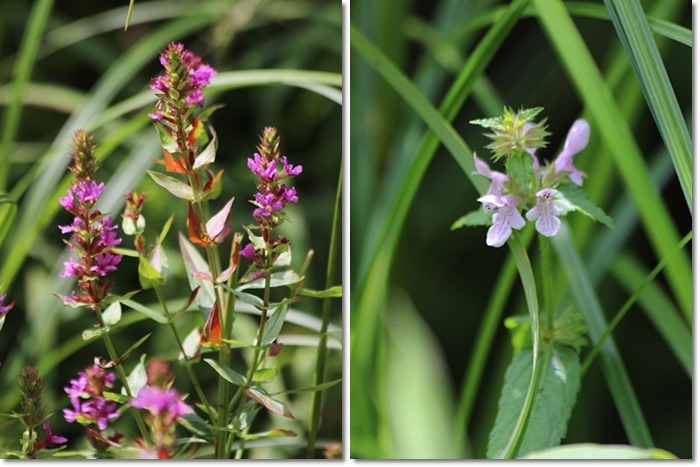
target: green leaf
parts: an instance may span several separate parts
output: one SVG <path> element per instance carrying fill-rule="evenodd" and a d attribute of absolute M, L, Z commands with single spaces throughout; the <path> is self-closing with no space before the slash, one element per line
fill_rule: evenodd
<path fill-rule="evenodd" d="M 137 302 L 131 300 L 125 299 L 127 300 L 120 300 L 123 304 L 145 315 L 151 319 L 159 323 L 164 324 L 168 324 L 168 318 L 163 315 L 162 313 L 151 309 Z"/>
<path fill-rule="evenodd" d="M 609 216 L 592 201 L 587 196 L 585 192 L 578 186 L 566 183 L 568 184 L 562 184 L 557 187 L 558 192 L 555 196 L 556 205 L 561 209 L 563 214 L 573 211 L 579 212 L 594 220 L 602 223 L 611 228 L 615 228 L 615 224 L 612 218 Z"/>
<path fill-rule="evenodd" d="M 119 362 L 123 362 L 124 361 L 130 356 L 132 352 L 142 345 L 152 334 L 153 333 L 148 333 L 143 337 L 129 347 L 129 349 L 122 354 L 123 355 L 118 358 Z"/>
<path fill-rule="evenodd" d="M 324 290 L 314 290 L 303 288 L 297 289 L 297 294 L 313 298 L 338 298 L 342 297 L 342 286 L 334 286 Z"/>
<path fill-rule="evenodd" d="M 223 378 L 230 383 L 236 386 L 245 386 L 246 382 L 246 378 L 239 373 L 225 366 L 221 365 L 217 362 L 211 359 L 203 359 L 208 364 Z"/>
<path fill-rule="evenodd" d="M 143 289 L 147 289 L 164 284 L 165 280 L 161 275 L 149 262 L 145 257 L 141 256 L 139 258 L 138 275 L 140 284 Z"/>
<path fill-rule="evenodd" d="M 84 341 L 88 341 L 100 336 L 108 332 L 109 328 L 108 327 L 104 328 L 100 327 L 101 328 L 83 330 L 82 334 L 82 338 Z"/>
<path fill-rule="evenodd" d="M 277 368 L 263 368 L 255 371 L 253 377 L 253 381 L 259 383 L 266 382 L 271 380 L 277 376 L 278 372 Z"/>
<path fill-rule="evenodd" d="M 285 303 L 277 308 L 270 317 L 267 322 L 261 343 L 258 344 L 263 347 L 272 344 L 281 332 L 288 309 L 287 303 Z"/>
<path fill-rule="evenodd" d="M 299 276 L 296 272 L 290 269 L 288 270 L 272 273 L 270 279 L 270 287 L 272 288 L 291 285 L 299 282 L 304 278 Z M 239 291 L 249 289 L 264 289 L 266 285 L 266 278 L 260 278 L 240 285 L 234 290 Z"/>
<path fill-rule="evenodd" d="M 507 173 L 510 177 L 511 181 L 516 187 L 519 192 L 524 193 L 530 193 L 530 186 L 533 180 L 533 160 L 531 155 L 523 150 L 515 154 L 507 156 L 505 164 Z"/>
<path fill-rule="evenodd" d="M 307 392 L 315 392 L 324 390 L 332 387 L 342 382 L 342 379 L 338 379 L 313 386 L 301 388 L 288 390 L 284 391 L 274 394 L 275 396 L 284 394 L 285 395 L 302 393 Z"/>
<path fill-rule="evenodd" d="M 677 457 L 671 453 L 661 449 L 645 449 L 637 447 L 622 445 L 605 445 L 589 443 L 579 443 L 581 444 L 564 445 L 538 451 L 532 452 L 522 457 L 524 459 L 568 459 L 572 460 L 583 459 L 615 460 L 618 459 L 677 459 Z"/>
<path fill-rule="evenodd" d="M 517 458 L 531 452 L 557 445 L 566 434 L 568 423 L 580 386 L 580 368 L 577 352 L 567 347 L 545 347 L 540 355 L 541 377 L 538 383 L 539 389 L 532 408 L 521 443 L 517 451 Z M 499 458 L 506 446 L 522 407 L 532 371 L 533 358 L 531 349 L 526 349 L 515 355 L 507 371 L 501 394 L 496 422 L 490 435 L 487 451 L 487 458 Z"/>
<path fill-rule="evenodd" d="M 127 378 L 127 382 L 132 396 L 136 397 L 141 389 L 147 384 L 147 376 L 145 366 L 145 359 L 146 355 L 144 353 L 141 357 L 139 362 L 130 373 Z M 121 393 L 125 395 L 127 394 L 126 388 L 122 388 Z"/>
<path fill-rule="evenodd" d="M 191 432 L 208 440 L 212 441 L 214 437 L 214 434 L 209 424 L 194 411 L 190 413 L 177 418 L 181 425 Z"/>
<path fill-rule="evenodd" d="M 292 431 L 277 428 L 267 432 L 251 434 L 242 434 L 241 437 L 246 440 L 254 440 L 267 438 L 290 437 L 295 437 L 298 435 Z"/>
<path fill-rule="evenodd" d="M 178 198 L 189 201 L 194 201 L 195 197 L 192 188 L 185 183 L 172 177 L 156 171 L 148 170 L 146 171 L 156 183 Z"/>
<path fill-rule="evenodd" d="M 487 226 L 491 225 L 494 211 L 486 211 L 481 208 L 466 214 L 459 218 L 451 225 L 450 230 L 455 230 L 462 227 L 481 226 Z"/>
<path fill-rule="evenodd" d="M 511 338 L 511 343 L 514 355 L 519 353 L 523 348 L 532 346 L 532 321 L 528 315 L 516 315 L 505 318 L 504 323 L 505 327 L 509 330 Z"/>
<path fill-rule="evenodd" d="M 121 404 L 129 402 L 129 397 L 123 394 L 120 394 L 112 392 L 105 391 L 102 395 L 106 398 L 105 399 L 117 402 Z"/>
<path fill-rule="evenodd" d="M 178 235 L 180 249 L 187 273 L 187 275 L 191 290 L 200 287 L 199 293 L 196 296 L 195 300 L 200 309 L 200 311 L 205 319 L 215 303 L 215 293 L 214 286 L 211 281 L 201 280 L 197 279 L 193 273 L 195 272 L 211 274 L 208 263 L 203 258 L 197 249 L 187 240 L 183 234 L 179 232 Z"/>
<path fill-rule="evenodd" d="M 287 406 L 282 402 L 270 397 L 262 387 L 256 386 L 246 390 L 246 395 L 272 412 L 285 417 L 293 419 L 295 418 Z"/>
<path fill-rule="evenodd" d="M 184 357 L 181 352 L 178 358 L 182 360 L 186 358 L 188 360 L 194 358 L 199 350 L 200 346 L 200 341 L 201 337 L 198 328 L 195 327 L 185 338 L 183 342 Z"/>
<path fill-rule="evenodd" d="M 193 169 L 199 169 L 199 168 L 210 164 L 215 161 L 217 146 L 218 146 L 216 133 L 212 132 L 213 137 L 210 143 L 206 147 L 202 153 L 197 156 L 193 165 Z"/>
<path fill-rule="evenodd" d="M 103 321 L 105 326 L 111 326 L 117 324 L 120 320 L 122 315 L 122 311 L 120 302 L 116 301 L 109 305 L 102 314 Z"/>

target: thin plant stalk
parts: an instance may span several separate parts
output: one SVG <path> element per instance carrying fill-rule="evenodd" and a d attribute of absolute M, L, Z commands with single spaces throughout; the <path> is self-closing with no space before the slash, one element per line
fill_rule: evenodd
<path fill-rule="evenodd" d="M 337 240 L 340 224 L 340 215 L 342 208 L 342 165 L 339 174 L 333 219 L 329 250 L 329 255 L 327 265 L 325 289 L 332 287 L 337 255 Z M 327 332 L 330 321 L 331 303 L 331 299 L 327 297 L 323 299 L 322 312 L 322 323 L 317 351 L 317 363 L 313 383 L 313 387 L 323 383 L 327 353 Z M 312 407 L 309 425 L 308 442 L 306 450 L 306 458 L 314 458 L 315 448 L 318 430 L 320 422 L 320 413 L 322 402 L 323 391 L 314 391 L 312 397 Z"/>

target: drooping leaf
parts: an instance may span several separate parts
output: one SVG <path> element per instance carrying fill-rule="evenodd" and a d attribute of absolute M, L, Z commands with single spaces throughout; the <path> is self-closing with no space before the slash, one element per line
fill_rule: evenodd
<path fill-rule="evenodd" d="M 145 315 L 151 319 L 159 323 L 164 324 L 168 324 L 168 318 L 164 316 L 161 312 L 156 311 L 141 304 L 132 300 L 124 299 L 120 301 L 125 305 Z"/>
<path fill-rule="evenodd" d="M 245 386 L 246 382 L 246 378 L 241 374 L 225 366 L 221 365 L 217 362 L 211 359 L 203 359 L 208 364 L 223 378 L 230 383 L 236 386 Z"/>
<path fill-rule="evenodd" d="M 248 397 L 257 402 L 272 412 L 285 417 L 293 419 L 295 418 L 287 406 L 282 402 L 270 397 L 262 387 L 256 387 L 252 387 L 245 392 Z"/>
<path fill-rule="evenodd" d="M 482 226 L 487 226 L 491 225 L 494 211 L 486 211 L 480 208 L 476 210 L 466 214 L 454 221 L 450 228 L 452 231 L 463 227 Z"/>
<path fill-rule="evenodd" d="M 571 348 L 563 346 L 551 346 L 543 349 L 540 355 L 540 366 L 541 376 L 529 419 L 516 457 L 523 456 L 530 452 L 558 445 L 560 441 L 566 434 L 569 419 L 580 385 L 580 366 L 577 353 Z M 524 349 L 515 355 L 506 373 L 495 424 L 490 436 L 487 451 L 487 458 L 501 458 L 522 408 L 532 372 L 533 355 L 531 349 Z"/>
<path fill-rule="evenodd" d="M 147 172 L 156 183 L 178 198 L 189 201 L 194 201 L 195 197 L 192 189 L 190 186 L 183 182 L 167 175 L 155 171 L 147 170 Z"/>
<path fill-rule="evenodd" d="M 218 146 L 216 133 L 212 131 L 212 139 L 203 151 L 196 158 L 193 165 L 193 169 L 195 170 L 212 163 L 215 161 L 217 146 Z"/>
<path fill-rule="evenodd" d="M 173 154 L 164 148 L 163 149 L 163 162 L 165 167 L 167 171 L 177 173 L 183 174 L 187 173 L 185 162 L 183 157 L 176 158 Z"/>
<path fill-rule="evenodd" d="M 122 311 L 120 302 L 116 301 L 111 304 L 102 312 L 102 316 L 105 326 L 111 326 L 117 324 L 120 320 L 122 315 Z"/>
<path fill-rule="evenodd" d="M 221 210 L 210 219 L 206 224 L 206 232 L 209 238 L 211 238 L 216 243 L 221 244 L 231 231 L 231 208 L 234 198 L 232 197 Z"/>
<path fill-rule="evenodd" d="M 288 307 L 286 303 L 282 304 L 273 313 L 268 320 L 264 332 L 262 341 L 259 345 L 264 347 L 274 342 L 280 334 L 287 313 Z"/>
<path fill-rule="evenodd" d="M 139 362 L 130 373 L 127 378 L 128 385 L 131 392 L 132 396 L 136 397 L 141 389 L 147 384 L 147 376 L 145 366 L 145 359 L 146 355 L 144 353 L 141 357 Z M 127 393 L 126 389 L 123 387 L 121 393 L 126 395 Z"/>
<path fill-rule="evenodd" d="M 602 460 L 643 459 L 677 459 L 676 456 L 669 452 L 659 448 L 648 449 L 624 445 L 606 445 L 590 443 L 582 443 L 578 444 L 565 445 L 532 452 L 522 457 L 522 459 L 559 459 L 563 460 L 596 459 Z"/>
<path fill-rule="evenodd" d="M 324 290 L 314 290 L 303 288 L 298 289 L 297 292 L 298 295 L 305 296 L 313 298 L 338 298 L 342 297 L 342 286 L 334 286 Z"/>
<path fill-rule="evenodd" d="M 555 197 L 555 204 L 562 209 L 562 215 L 572 211 L 576 211 L 581 213 L 596 221 L 600 222 L 611 228 L 615 228 L 615 224 L 612 218 L 608 215 L 592 201 L 588 198 L 584 190 L 577 186 L 572 184 L 562 184 L 557 187 L 558 193 Z"/>
<path fill-rule="evenodd" d="M 200 286 L 200 290 L 195 299 L 204 318 L 208 317 L 208 314 L 215 302 L 215 293 L 214 286 L 211 282 L 199 280 L 194 276 L 193 272 L 201 272 L 210 273 L 208 264 L 203 258 L 197 249 L 186 239 L 182 233 L 179 233 L 179 242 L 180 248 L 191 289 L 193 290 Z"/>

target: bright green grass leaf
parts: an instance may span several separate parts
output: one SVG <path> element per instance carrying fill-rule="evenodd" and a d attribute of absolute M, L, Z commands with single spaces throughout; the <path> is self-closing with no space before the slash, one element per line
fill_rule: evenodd
<path fill-rule="evenodd" d="M 578 186 L 571 184 L 562 184 L 557 187 L 558 193 L 556 197 L 556 205 L 561 208 L 563 216 L 569 212 L 574 211 L 579 212 L 594 220 L 602 223 L 611 228 L 615 228 L 615 224 L 612 218 L 608 215 L 591 200 L 587 196 L 585 192 Z"/>
<path fill-rule="evenodd" d="M 120 320 L 122 316 L 122 310 L 120 302 L 116 301 L 111 304 L 106 308 L 102 314 L 103 319 L 105 326 L 111 326 L 117 324 Z"/>
<path fill-rule="evenodd" d="M 609 460 L 642 459 L 677 459 L 677 457 L 669 452 L 661 449 L 642 449 L 637 447 L 622 445 L 607 445 L 588 443 L 582 443 L 580 444 L 564 445 L 530 453 L 522 457 L 524 459 L 560 459 L 573 460 L 586 459 Z"/>
<path fill-rule="evenodd" d="M 657 126 L 673 160 L 677 175 L 689 209 L 692 210 L 692 164 L 691 139 L 679 104 L 639 0 L 604 0 L 617 34 L 629 60 Z"/>
<path fill-rule="evenodd" d="M 208 364 L 223 378 L 230 383 L 236 386 L 245 386 L 246 382 L 246 378 L 241 374 L 211 359 L 203 359 Z"/>
<path fill-rule="evenodd" d="M 580 386 L 580 368 L 577 354 L 573 349 L 562 346 L 545 348 L 540 355 L 541 377 L 538 383 L 538 394 L 535 399 L 522 441 L 517 451 L 518 458 L 530 452 L 557 445 L 566 434 L 568 423 Z M 513 360 L 506 373 L 501 395 L 496 423 L 490 435 L 487 453 L 487 458 L 500 458 L 513 429 L 522 407 L 532 371 L 532 349 L 525 349 L 514 356 Z"/>
<path fill-rule="evenodd" d="M 338 298 L 342 297 L 342 286 L 334 286 L 324 290 L 314 290 L 303 288 L 298 289 L 297 292 L 298 295 L 305 296 L 313 298 Z"/>
<path fill-rule="evenodd" d="M 459 218 L 451 225 L 450 229 L 453 230 L 464 227 L 481 226 L 486 226 L 491 225 L 492 221 L 493 211 L 486 211 L 481 208 L 466 214 Z"/>

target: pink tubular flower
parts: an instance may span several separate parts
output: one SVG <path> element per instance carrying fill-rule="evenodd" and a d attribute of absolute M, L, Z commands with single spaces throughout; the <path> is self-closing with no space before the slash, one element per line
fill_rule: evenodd
<path fill-rule="evenodd" d="M 172 388 L 167 389 L 159 387 L 145 386 L 139 391 L 138 396 L 131 399 L 131 406 L 147 410 L 153 417 L 160 420 L 167 426 L 171 426 L 178 417 L 191 413 L 194 410 L 189 405 L 185 404 L 178 392 Z"/>
<path fill-rule="evenodd" d="M 115 377 L 113 373 L 108 372 L 96 363 L 82 371 L 78 372 L 78 379 L 70 379 L 70 385 L 63 389 L 69 396 L 72 407 L 63 409 L 64 417 L 68 422 L 77 422 L 85 426 L 95 424 L 101 430 L 106 429 L 109 421 L 118 418 L 120 414 L 116 402 L 106 399 L 103 393 L 113 387 Z"/>
<path fill-rule="evenodd" d="M 486 194 L 489 195 L 501 196 L 505 183 L 509 181 L 509 177 L 507 175 L 497 171 L 492 170 L 486 162 L 481 159 L 474 152 L 473 156 L 475 165 L 477 170 L 477 174 L 487 177 L 491 182 Z"/>
<path fill-rule="evenodd" d="M 11 302 L 6 305 L 3 304 L 5 300 L 7 295 L 6 294 L 2 294 L 1 296 L 0 294 L 0 317 L 4 317 L 4 315 L 10 311 L 14 306 L 15 302 L 13 301 Z"/>
<path fill-rule="evenodd" d="M 535 226 L 538 232 L 547 237 L 551 237 L 557 234 L 561 225 L 561 221 L 558 217 L 561 213 L 561 209 L 554 204 L 552 198 L 558 191 L 554 189 L 549 188 L 537 191 L 537 202 L 535 206 L 526 213 L 527 220 L 536 221 Z"/>
<path fill-rule="evenodd" d="M 586 120 L 578 119 L 574 123 L 568 133 L 563 150 L 557 157 L 554 162 L 556 173 L 567 173 L 571 181 L 577 185 L 581 186 L 583 182 L 583 177 L 585 174 L 573 165 L 573 156 L 584 149 L 588 145 L 590 134 L 590 127 Z"/>
<path fill-rule="evenodd" d="M 515 205 L 514 199 L 511 195 L 500 197 L 490 194 L 479 198 L 478 201 L 482 203 L 487 211 L 496 211 L 493 215 L 493 225 L 488 229 L 486 242 L 488 246 L 496 247 L 497 248 L 505 244 L 512 232 L 512 229 L 520 230 L 527 224 Z"/>

